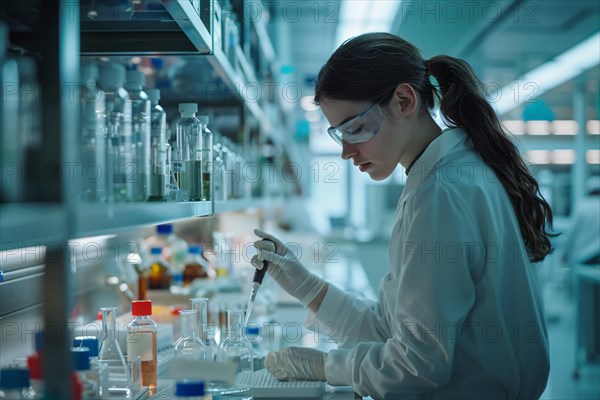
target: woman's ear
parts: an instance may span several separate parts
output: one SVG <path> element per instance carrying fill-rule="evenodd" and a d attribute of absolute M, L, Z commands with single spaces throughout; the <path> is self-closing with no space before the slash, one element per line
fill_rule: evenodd
<path fill-rule="evenodd" d="M 391 102 L 399 105 L 401 114 L 405 117 L 412 115 L 418 108 L 418 97 L 415 91 L 412 86 L 406 83 L 400 83 L 397 87 L 392 98 Z"/>

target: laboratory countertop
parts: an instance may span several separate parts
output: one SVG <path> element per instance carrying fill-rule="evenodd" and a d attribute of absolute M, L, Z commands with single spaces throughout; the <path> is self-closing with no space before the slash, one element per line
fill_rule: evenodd
<path fill-rule="evenodd" d="M 270 285 L 268 290 L 272 291 L 271 295 L 275 297 L 275 307 L 268 313 L 268 317 L 260 315 L 260 307 L 254 306 L 258 317 L 250 319 L 262 329 L 261 340 L 265 340 L 260 347 L 264 353 L 279 348 L 290 346 L 312 347 L 326 352 L 335 348 L 335 344 L 325 336 L 326 331 L 313 324 L 308 326 L 309 311 L 275 285 Z M 374 290 L 370 285 L 362 265 L 354 255 L 356 250 L 351 244 L 345 244 L 331 249 L 329 253 L 310 258 L 305 264 L 311 271 L 342 289 L 358 293 L 362 296 L 371 299 L 375 298 Z M 334 387 L 326 384 L 325 394 L 319 399 L 324 400 L 341 400 L 372 399 L 369 397 L 361 397 L 353 392 L 352 387 Z M 157 394 L 173 385 L 175 381 L 166 374 L 159 375 Z M 300 242 L 302 247 L 307 248 L 312 244 Z M 220 396 L 222 400 L 234 399 L 235 397 Z M 260 291 L 256 300 L 262 295 Z M 157 398 L 161 396 L 149 396 Z M 298 238 L 293 239 L 299 242 Z"/>

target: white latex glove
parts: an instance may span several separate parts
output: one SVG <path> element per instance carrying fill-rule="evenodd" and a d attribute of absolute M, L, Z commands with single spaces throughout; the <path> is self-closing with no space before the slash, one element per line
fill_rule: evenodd
<path fill-rule="evenodd" d="M 289 347 L 273 352 L 269 352 L 265 359 L 265 366 L 268 371 L 279 380 L 301 380 L 326 381 L 325 372 L 325 365 L 327 358 L 327 353 L 319 351 L 314 349 L 297 347 Z"/>
<path fill-rule="evenodd" d="M 251 264 L 258 269 L 263 269 L 263 261 L 268 261 L 268 267 L 267 271 L 272 277 L 284 290 L 297 299 L 306 307 L 316 297 L 326 284 L 324 280 L 309 272 L 300 262 L 290 249 L 279 240 L 273 236 L 259 230 L 254 230 L 255 234 L 265 240 L 256 241 L 254 245 L 259 252 L 251 260 Z"/>

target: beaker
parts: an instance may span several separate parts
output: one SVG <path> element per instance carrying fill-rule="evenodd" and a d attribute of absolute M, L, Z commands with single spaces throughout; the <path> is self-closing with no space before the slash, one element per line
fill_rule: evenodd
<path fill-rule="evenodd" d="M 208 298 L 204 297 L 200 298 L 191 299 L 193 309 L 196 313 L 196 331 L 198 336 L 206 346 L 206 361 L 215 361 L 217 356 L 218 347 L 215 341 L 214 336 L 211 331 L 215 329 L 209 329 L 208 322 Z"/>

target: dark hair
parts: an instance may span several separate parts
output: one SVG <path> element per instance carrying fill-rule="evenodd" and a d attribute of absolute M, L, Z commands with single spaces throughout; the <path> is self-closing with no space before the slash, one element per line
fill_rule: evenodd
<path fill-rule="evenodd" d="M 355 101 L 369 101 L 383 103 L 390 101 L 398 84 L 407 83 L 418 93 L 424 104 L 422 112 L 433 109 L 436 97 L 440 103 L 440 110 L 445 123 L 450 127 L 459 127 L 465 130 L 483 161 L 492 169 L 507 192 L 518 219 L 521 233 L 531 261 L 538 262 L 553 250 L 549 237 L 557 235 L 548 232 L 547 227 L 552 228 L 552 210 L 540 193 L 538 184 L 529 171 L 517 148 L 503 128 L 496 114 L 482 93 L 482 85 L 467 61 L 443 55 L 434 57 L 428 61 L 424 60 L 416 47 L 395 35 L 387 33 L 367 33 L 344 42 L 332 55 L 319 72 L 316 84 L 314 101 L 317 105 L 324 98 Z M 433 76 L 437 82 L 439 89 L 431 83 L 429 75 Z"/>

